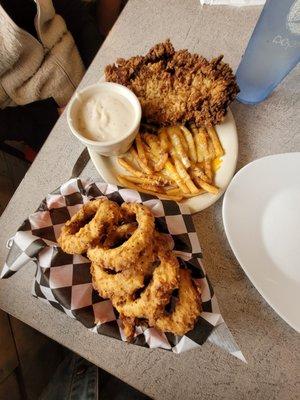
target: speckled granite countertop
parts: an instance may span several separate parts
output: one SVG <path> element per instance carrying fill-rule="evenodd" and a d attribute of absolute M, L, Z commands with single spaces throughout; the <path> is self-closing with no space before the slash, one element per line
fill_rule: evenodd
<path fill-rule="evenodd" d="M 29 265 L 9 279 L 0 281 L 0 308 L 11 314 L 150 396 L 159 399 L 269 399 L 292 400 L 298 398 L 300 389 L 297 385 L 297 364 L 299 368 L 299 337 L 266 303 L 246 277 L 232 253 L 225 236 L 221 215 L 222 198 L 212 207 L 196 215 L 194 219 L 203 249 L 205 265 L 216 292 L 224 318 L 247 359 L 248 365 L 208 343 L 201 348 L 179 355 L 161 350 L 150 350 L 91 333 L 78 322 L 32 297 L 30 293 L 34 272 L 34 265 Z M 260 7 L 239 8 L 223 7 L 201 7 L 198 0 L 181 1 L 177 0 L 130 0 L 84 78 L 81 87 L 93 83 L 100 77 L 106 64 L 112 62 L 118 57 L 143 53 L 155 43 L 170 37 L 176 48 L 188 48 L 209 57 L 223 53 L 226 61 L 236 68 L 260 11 Z M 300 150 L 300 88 L 300 68 L 293 71 L 267 101 L 260 105 L 251 107 L 236 103 L 232 107 L 239 133 L 239 153 L 238 168 L 257 158 L 271 154 Z M 82 150 L 81 146 L 70 134 L 64 114 L 57 123 L 46 143 L 9 204 L 1 219 L 0 242 L 1 266 L 6 258 L 5 243 L 21 223 L 38 205 L 42 197 L 69 177 L 74 163 Z M 98 176 L 90 162 L 81 176 Z"/>

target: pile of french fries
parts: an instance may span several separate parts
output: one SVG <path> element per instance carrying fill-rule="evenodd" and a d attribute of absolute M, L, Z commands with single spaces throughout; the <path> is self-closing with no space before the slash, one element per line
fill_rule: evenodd
<path fill-rule="evenodd" d="M 198 128 L 194 125 L 190 125 L 189 129 L 184 126 L 177 125 L 159 129 L 156 133 L 138 133 L 134 142 L 128 153 L 123 157 L 118 157 L 118 163 L 131 175 L 117 175 L 118 180 L 122 186 L 170 200 L 178 201 L 205 193 L 217 194 L 219 190 L 214 184 L 214 173 L 219 168 L 224 152 L 215 128 Z"/>

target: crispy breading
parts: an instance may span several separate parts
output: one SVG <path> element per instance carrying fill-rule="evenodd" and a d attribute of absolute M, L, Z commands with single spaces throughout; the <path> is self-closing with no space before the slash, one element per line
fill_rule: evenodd
<path fill-rule="evenodd" d="M 61 247 L 63 251 L 69 254 L 81 254 L 87 251 L 87 250 L 94 242 L 98 242 L 103 234 L 114 227 L 120 217 L 120 212 L 119 207 L 116 203 L 105 198 L 101 198 L 84 204 L 80 210 L 62 227 L 60 235 L 58 239 L 58 243 Z"/>
<path fill-rule="evenodd" d="M 155 327 L 163 331 L 181 335 L 192 329 L 201 312 L 201 297 L 197 289 L 194 285 L 190 271 L 181 269 L 176 254 L 172 252 L 174 244 L 173 239 L 167 234 L 163 234 L 155 230 L 155 219 L 153 214 L 147 206 L 137 203 L 124 203 L 120 206 L 116 203 L 103 197 L 86 203 L 63 227 L 59 241 L 63 251 L 73 254 L 81 254 L 85 251 L 92 262 L 90 270 L 94 289 L 104 298 L 110 299 L 113 305 L 120 315 L 124 334 L 130 342 L 135 336 L 135 326 L 142 323 L 150 327 Z M 167 309 L 176 301 L 175 307 L 171 313 Z M 179 295 L 175 295 L 177 288 Z"/>
<path fill-rule="evenodd" d="M 151 280 L 149 284 L 137 299 L 128 300 L 122 304 L 115 303 L 114 297 L 112 297 L 112 302 L 119 312 L 126 317 L 143 318 L 147 319 L 149 324 L 153 325 L 155 320 L 159 317 L 163 315 L 164 309 L 168 303 L 172 292 L 178 287 L 179 281 L 178 277 L 179 265 L 177 258 L 171 251 L 162 248 L 159 249 L 157 254 L 160 264 L 154 271 Z"/>
<path fill-rule="evenodd" d="M 97 245 L 88 249 L 87 251 L 87 255 L 89 259 L 97 264 L 103 264 L 104 267 L 114 270 L 118 272 L 130 268 L 143 269 L 144 263 L 148 263 L 152 253 L 152 238 L 154 231 L 154 217 L 150 210 L 144 205 L 136 203 L 123 203 L 121 206 L 121 212 L 129 218 L 135 216 L 138 223 L 138 227 L 133 233 L 128 240 L 121 245 L 115 248 L 106 248 L 101 245 Z"/>
<path fill-rule="evenodd" d="M 108 65 L 105 69 L 105 76 L 107 81 L 115 82 L 126 86 L 136 94 L 141 103 L 144 117 L 148 122 L 163 125 L 183 124 L 187 122 L 192 122 L 198 126 L 213 126 L 223 121 L 227 108 L 234 99 L 239 91 L 234 75 L 228 64 L 222 62 L 223 55 L 209 61 L 198 54 L 192 54 L 185 50 L 175 51 L 171 42 L 167 40 L 166 42 L 155 45 L 144 57 L 140 56 L 133 57 L 127 60 L 118 58 L 116 64 Z"/>
<path fill-rule="evenodd" d="M 171 332 L 178 335 L 183 335 L 192 330 L 198 317 L 201 313 L 201 298 L 200 294 L 193 283 L 190 270 L 185 269 L 180 269 L 179 297 L 178 301 L 172 313 L 168 315 L 166 314 L 160 317 L 155 321 L 154 326 L 165 332 Z"/>

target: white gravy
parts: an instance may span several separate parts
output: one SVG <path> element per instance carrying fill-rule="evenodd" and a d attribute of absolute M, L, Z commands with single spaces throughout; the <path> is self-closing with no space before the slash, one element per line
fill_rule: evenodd
<path fill-rule="evenodd" d="M 123 136 L 129 130 L 133 123 L 135 114 L 133 107 L 127 99 L 118 93 L 112 92 L 104 93 L 94 94 L 85 99 L 81 99 L 81 104 L 77 116 L 78 120 L 77 123 L 79 131 L 88 139 L 101 142 L 115 140 Z"/>

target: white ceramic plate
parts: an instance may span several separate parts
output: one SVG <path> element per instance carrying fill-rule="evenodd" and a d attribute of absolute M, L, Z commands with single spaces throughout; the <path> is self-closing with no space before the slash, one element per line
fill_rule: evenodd
<path fill-rule="evenodd" d="M 222 124 L 215 126 L 225 152 L 221 166 L 217 172 L 215 178 L 216 185 L 221 189 L 217 196 L 208 193 L 182 201 L 187 205 L 188 205 L 192 213 L 198 212 L 208 207 L 218 200 L 228 185 L 235 171 L 238 153 L 238 142 L 235 122 L 232 114 L 230 110 L 228 110 L 227 116 Z M 116 157 L 105 157 L 98 154 L 91 150 L 89 150 L 90 156 L 98 172 L 107 183 L 118 184 L 116 176 L 119 174 L 127 174 L 117 162 Z"/>
<path fill-rule="evenodd" d="M 300 181 L 299 177 L 300 165 L 300 153 L 288 153 L 265 157 L 250 163 L 240 170 L 232 180 L 225 194 L 223 204 L 223 221 L 228 240 L 237 259 L 247 275 L 259 292 L 280 316 L 296 330 L 300 332 L 300 314 L 299 310 L 300 298 Z"/>

